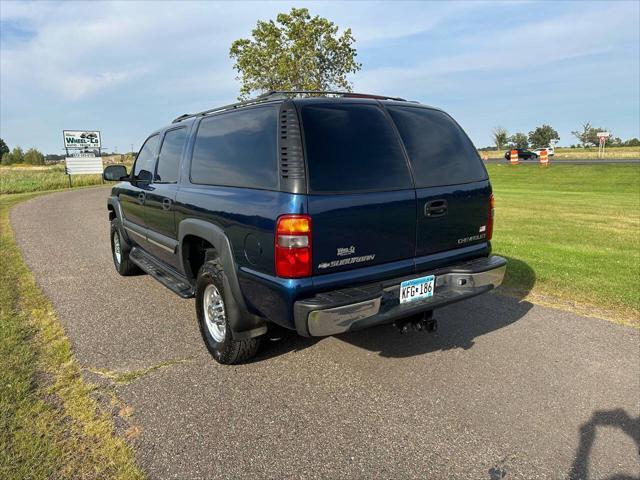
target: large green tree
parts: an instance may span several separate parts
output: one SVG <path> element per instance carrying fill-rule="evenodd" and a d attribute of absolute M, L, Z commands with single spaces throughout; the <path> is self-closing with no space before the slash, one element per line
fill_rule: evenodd
<path fill-rule="evenodd" d="M 493 129 L 492 135 L 495 145 L 498 150 L 502 150 L 507 144 L 509 140 L 508 132 L 505 128 L 501 127 L 497 127 Z"/>
<path fill-rule="evenodd" d="M 530 131 L 528 137 L 529 142 L 533 148 L 543 148 L 547 147 L 551 144 L 553 140 L 559 140 L 559 136 L 557 131 L 550 126 L 545 124 L 536 128 L 534 131 Z"/>
<path fill-rule="evenodd" d="M 327 90 L 336 89 L 351 90 L 351 84 L 347 78 L 348 74 L 357 72 L 362 66 L 356 60 L 355 40 L 349 27 L 338 35 L 339 27 L 327 19 L 317 15 L 312 17 L 306 8 L 292 8 L 290 12 L 277 14 L 276 21 L 258 21 L 252 32 L 252 38 L 244 38 L 234 41 L 230 49 L 230 56 L 234 61 L 234 68 L 239 74 L 237 79 L 241 81 L 240 98 L 246 98 L 253 92 L 273 90 Z"/>

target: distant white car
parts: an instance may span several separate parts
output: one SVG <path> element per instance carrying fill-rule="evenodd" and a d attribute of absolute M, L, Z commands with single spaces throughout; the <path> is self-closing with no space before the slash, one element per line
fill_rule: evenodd
<path fill-rule="evenodd" d="M 532 150 L 535 153 L 539 156 L 540 156 L 540 154 L 543 150 L 547 150 L 548 156 L 553 156 L 555 152 L 554 151 L 554 147 L 552 146 L 550 146 L 546 148 L 539 148 Z"/>

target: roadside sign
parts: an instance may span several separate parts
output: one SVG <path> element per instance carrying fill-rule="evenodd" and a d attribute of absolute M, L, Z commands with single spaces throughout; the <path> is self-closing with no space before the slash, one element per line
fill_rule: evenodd
<path fill-rule="evenodd" d="M 599 140 L 599 157 L 602 158 L 604 157 L 604 152 L 606 140 L 610 135 L 610 132 L 597 132 L 597 136 Z"/>
<path fill-rule="evenodd" d="M 94 149 L 101 149 L 101 140 L 99 131 L 81 131 L 63 130 L 64 146 L 67 149 L 71 148 Z"/>
<path fill-rule="evenodd" d="M 67 157 L 65 160 L 65 172 L 67 175 L 90 174 L 102 174 L 103 170 L 102 157 L 85 158 Z"/>
<path fill-rule="evenodd" d="M 69 177 L 69 187 L 72 187 L 71 175 L 88 174 L 103 174 L 103 167 L 101 149 L 101 139 L 99 131 L 83 130 L 63 130 L 64 146 L 66 151 L 65 166 L 65 172 Z"/>

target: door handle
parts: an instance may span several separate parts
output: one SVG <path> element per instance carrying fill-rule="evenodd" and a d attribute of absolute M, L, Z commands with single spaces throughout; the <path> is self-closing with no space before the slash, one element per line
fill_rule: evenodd
<path fill-rule="evenodd" d="M 425 204 L 424 211 L 424 215 L 428 217 L 437 217 L 445 215 L 447 212 L 448 205 L 446 200 L 439 199 L 441 200 L 436 200 L 430 201 Z"/>
<path fill-rule="evenodd" d="M 145 193 L 143 192 L 139 192 L 137 198 L 138 198 L 138 202 L 140 205 L 144 205 L 145 201 Z"/>
<path fill-rule="evenodd" d="M 172 204 L 172 203 L 171 199 L 167 198 L 163 198 L 162 203 L 162 209 L 167 211 L 171 210 Z"/>

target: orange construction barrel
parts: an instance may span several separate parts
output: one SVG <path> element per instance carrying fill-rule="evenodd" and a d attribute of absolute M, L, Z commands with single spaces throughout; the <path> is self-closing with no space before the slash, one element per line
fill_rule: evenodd
<path fill-rule="evenodd" d="M 545 149 L 540 152 L 539 161 L 542 166 L 546 166 L 549 164 L 548 151 Z"/>

